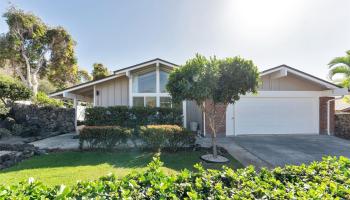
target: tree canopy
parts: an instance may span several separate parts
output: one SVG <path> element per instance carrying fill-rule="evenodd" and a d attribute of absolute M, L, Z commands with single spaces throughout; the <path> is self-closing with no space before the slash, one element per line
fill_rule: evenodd
<path fill-rule="evenodd" d="M 93 65 L 93 69 L 92 74 L 93 80 L 96 80 L 101 79 L 109 75 L 110 74 L 107 67 L 106 67 L 101 63 L 94 63 Z"/>
<path fill-rule="evenodd" d="M 41 77 L 47 77 L 49 81 L 53 83 L 56 87 L 61 88 L 65 87 L 68 83 L 75 83 L 77 79 L 78 68 L 74 50 L 75 43 L 70 34 L 62 27 L 51 27 L 47 25 L 39 18 L 33 14 L 25 12 L 22 10 L 12 7 L 3 15 L 10 30 L 0 36 L 0 67 L 5 65 L 4 63 L 11 66 L 15 70 L 18 77 L 36 94 L 38 90 L 39 81 L 37 80 Z"/>
<path fill-rule="evenodd" d="M 32 93 L 24 84 L 19 81 L 8 76 L 2 75 L 0 75 L 0 99 L 3 104 L 7 107 L 8 107 L 15 101 L 21 100 L 25 100 L 29 99 L 32 95 Z"/>
<path fill-rule="evenodd" d="M 350 88 L 350 51 L 349 49 L 346 53 L 346 55 L 341 57 L 337 57 L 331 60 L 328 65 L 330 69 L 329 75 L 330 79 L 335 81 L 339 83 L 344 87 Z M 337 75 L 341 75 L 342 76 L 340 81 L 337 81 L 333 78 Z"/>
<path fill-rule="evenodd" d="M 259 76 L 258 70 L 252 61 L 237 57 L 221 59 L 217 59 L 216 57 L 207 58 L 198 54 L 194 58 L 187 61 L 186 64 L 176 69 L 170 74 L 167 86 L 167 90 L 172 95 L 172 100 L 176 103 L 186 100 L 195 101 L 208 118 L 209 126 L 212 131 L 213 154 L 215 159 L 217 155 L 216 145 L 217 119 L 224 120 L 225 113 L 219 112 L 218 111 L 217 105 L 222 105 L 226 108 L 228 104 L 232 104 L 239 100 L 241 95 L 244 95 L 249 92 L 255 93 L 257 91 Z"/>
<path fill-rule="evenodd" d="M 197 104 L 201 106 L 204 102 L 208 100 L 212 101 L 216 104 L 226 104 L 235 103 L 240 97 L 240 95 L 244 95 L 248 92 L 256 93 L 257 89 L 259 77 L 258 70 L 252 61 L 238 57 L 221 59 L 214 57 L 208 59 L 205 57 L 198 54 L 194 58 L 187 61 L 186 64 L 176 69 L 170 74 L 167 86 L 167 89 L 171 95 L 174 102 L 178 103 L 184 100 L 192 100 L 197 102 Z"/>

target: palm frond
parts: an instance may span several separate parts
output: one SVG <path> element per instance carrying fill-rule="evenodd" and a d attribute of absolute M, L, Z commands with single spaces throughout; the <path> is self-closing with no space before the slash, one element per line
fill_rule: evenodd
<path fill-rule="evenodd" d="M 337 57 L 330 61 L 328 65 L 330 68 L 336 65 L 341 64 L 348 66 L 350 69 L 350 54 L 349 56 L 339 57 Z"/>
<path fill-rule="evenodd" d="M 340 66 L 336 66 L 331 69 L 330 68 L 329 74 L 329 78 L 332 80 L 333 77 L 337 74 L 345 75 L 348 79 L 350 76 L 350 66 L 342 65 L 338 65 Z"/>

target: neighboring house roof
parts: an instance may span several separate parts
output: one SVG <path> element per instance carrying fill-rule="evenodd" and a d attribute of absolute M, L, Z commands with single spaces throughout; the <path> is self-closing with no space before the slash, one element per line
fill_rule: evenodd
<path fill-rule="evenodd" d="M 114 71 L 114 74 L 108 76 L 104 78 L 87 82 L 70 87 L 50 94 L 49 96 L 54 96 L 59 95 L 65 92 L 68 92 L 91 86 L 96 84 L 110 80 L 123 75 L 129 71 L 156 63 L 160 63 L 173 67 L 178 67 L 178 65 L 165 60 L 158 58 L 156 58 L 151 60 L 134 65 L 130 66 L 117 70 Z M 319 78 L 312 75 L 291 67 L 284 64 L 282 65 L 265 70 L 260 73 L 260 77 L 271 73 L 276 72 L 279 70 L 285 70 L 292 73 L 303 77 L 309 80 L 333 89 L 337 88 L 341 88 L 340 86 Z"/>
<path fill-rule="evenodd" d="M 261 76 L 263 76 L 277 71 L 282 69 L 286 69 L 286 71 L 290 72 L 297 75 L 301 76 L 310 80 L 311 81 L 327 86 L 329 88 L 334 88 L 332 89 L 339 88 L 343 88 L 340 86 L 335 84 L 317 77 L 302 71 L 284 64 L 265 70 L 260 73 Z"/>
<path fill-rule="evenodd" d="M 346 102 L 342 99 L 338 99 L 336 100 L 335 101 L 335 110 L 339 111 L 348 112 L 350 111 L 350 104 Z"/>

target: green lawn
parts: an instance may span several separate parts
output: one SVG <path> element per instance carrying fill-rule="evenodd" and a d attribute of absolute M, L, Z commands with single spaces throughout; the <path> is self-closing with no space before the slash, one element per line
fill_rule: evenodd
<path fill-rule="evenodd" d="M 129 152 L 69 152 L 51 153 L 47 155 L 37 156 L 24 161 L 13 167 L 4 170 L 0 170 L 0 176 L 1 184 L 13 184 L 31 177 L 41 181 L 50 186 L 63 184 L 68 185 L 72 185 L 78 180 L 92 180 L 105 175 L 112 173 L 120 177 L 124 176 L 132 171 L 140 171 L 145 170 L 146 165 L 152 160 L 154 153 L 148 152 L 140 152 L 133 151 Z M 161 159 L 164 163 L 163 169 L 168 173 L 175 173 L 185 168 L 192 170 L 194 164 L 201 162 L 199 156 L 207 153 L 203 150 L 199 151 L 182 151 L 175 153 L 161 153 Z M 240 168 L 241 164 L 229 155 L 224 155 L 231 160 L 226 165 L 233 168 Z M 217 164 L 202 163 L 207 168 L 221 168 L 221 165 Z"/>

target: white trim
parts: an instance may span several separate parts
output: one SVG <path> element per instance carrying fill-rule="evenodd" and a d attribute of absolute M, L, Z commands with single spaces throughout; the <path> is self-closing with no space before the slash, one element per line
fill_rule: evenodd
<path fill-rule="evenodd" d="M 95 108 L 96 104 L 96 85 L 94 85 L 93 88 L 93 105 Z"/>
<path fill-rule="evenodd" d="M 206 133 L 206 117 L 205 112 L 202 111 L 203 119 L 203 134 L 205 137 Z M 203 106 L 205 106 L 205 103 L 203 103 Z"/>
<path fill-rule="evenodd" d="M 144 67 L 154 64 L 155 64 L 159 63 L 170 67 L 177 68 L 178 66 L 170 64 L 166 62 L 164 62 L 160 60 L 155 60 L 150 62 L 149 62 L 141 64 L 142 65 L 137 65 L 131 68 L 128 68 L 124 70 L 119 70 L 121 71 L 116 70 L 115 74 L 123 73 L 134 70 Z"/>
<path fill-rule="evenodd" d="M 186 101 L 184 101 L 182 102 L 183 112 L 183 124 L 184 128 L 187 128 L 187 109 L 186 105 L 187 105 Z"/>
<path fill-rule="evenodd" d="M 133 98 L 132 94 L 133 90 L 132 92 L 133 84 L 132 86 L 133 82 L 132 84 L 133 78 L 133 76 L 129 73 L 128 72 L 129 76 L 128 74 L 129 82 L 129 95 L 128 93 L 129 101 L 129 106 L 132 107 L 133 105 L 133 100 L 132 96 Z"/>
<path fill-rule="evenodd" d="M 49 97 L 52 97 L 63 94 L 65 92 L 69 92 L 73 91 L 86 87 L 94 85 L 100 83 L 117 78 L 122 76 L 126 74 L 114 74 L 114 75 L 107 77 L 103 79 L 98 80 L 90 82 L 91 83 L 84 84 L 80 86 L 69 88 L 65 90 L 50 94 Z"/>
<path fill-rule="evenodd" d="M 346 91 L 344 89 L 340 89 L 340 91 L 338 87 L 338 90 L 334 90 L 314 91 L 258 91 L 258 93 L 257 94 L 249 93 L 245 95 L 241 96 L 241 98 L 254 98 L 261 97 L 259 98 L 268 97 L 292 97 L 290 98 L 296 97 L 294 98 L 301 97 L 311 97 L 330 96 L 340 96 L 340 93 L 342 93 Z"/>
<path fill-rule="evenodd" d="M 159 66 L 159 62 L 156 62 L 156 92 L 159 93 L 160 93 L 160 82 L 159 84 L 160 80 Z M 158 97 L 156 97 L 156 107 L 160 107 L 160 98 Z"/>
<path fill-rule="evenodd" d="M 274 72 L 280 71 L 284 71 L 285 72 L 281 72 L 281 74 L 290 72 L 291 73 L 295 75 L 299 76 L 303 78 L 319 84 L 324 86 L 330 89 L 337 89 L 338 87 L 329 83 L 325 82 L 327 81 L 322 81 L 309 75 L 305 74 L 295 70 L 288 67 L 282 66 L 279 67 L 275 69 L 269 70 L 268 70 L 263 73 L 260 74 L 260 76 L 262 76 L 273 73 Z"/>

